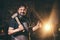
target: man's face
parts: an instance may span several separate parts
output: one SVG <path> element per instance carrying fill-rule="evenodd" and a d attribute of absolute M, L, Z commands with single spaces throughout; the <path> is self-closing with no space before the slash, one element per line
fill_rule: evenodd
<path fill-rule="evenodd" d="M 26 15 L 27 9 L 23 6 L 22 6 L 18 9 L 18 13 L 23 16 L 24 15 Z"/>

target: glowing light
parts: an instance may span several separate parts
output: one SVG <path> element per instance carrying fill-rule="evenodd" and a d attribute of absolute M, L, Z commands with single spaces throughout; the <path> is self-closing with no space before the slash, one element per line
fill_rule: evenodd
<path fill-rule="evenodd" d="M 57 13 L 56 15 L 57 12 L 55 8 L 55 6 L 54 6 L 49 17 L 44 19 L 43 21 L 42 30 L 41 35 L 42 33 L 42 37 L 45 37 L 50 36 L 54 34 L 56 28 L 55 28 L 58 22 Z M 60 29 L 59 28 L 59 30 L 60 30 Z"/>
<path fill-rule="evenodd" d="M 60 31 L 60 28 L 57 30 Z"/>
<path fill-rule="evenodd" d="M 42 28 L 42 36 L 46 37 L 46 34 L 48 36 L 52 35 L 52 34 L 54 30 L 52 23 L 49 19 L 48 21 L 45 21 Z"/>
<path fill-rule="evenodd" d="M 46 27 L 43 28 L 47 31 L 50 31 L 51 30 L 51 26 L 52 25 L 48 24 L 43 25 Z"/>
<path fill-rule="evenodd" d="M 3 33 L 3 30 L 2 31 Z"/>

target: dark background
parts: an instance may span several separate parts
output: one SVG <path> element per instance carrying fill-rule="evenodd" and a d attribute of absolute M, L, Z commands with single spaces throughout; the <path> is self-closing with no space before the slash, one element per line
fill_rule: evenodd
<path fill-rule="evenodd" d="M 10 15 L 9 14 L 11 13 L 7 13 L 11 11 L 9 10 L 13 10 L 13 12 L 18 2 L 19 3 L 23 2 L 26 3 L 30 8 L 34 8 L 34 11 L 35 9 L 37 13 L 38 11 L 38 14 L 46 15 L 50 15 L 49 14 L 51 11 L 54 4 L 55 3 L 57 7 L 56 8 L 58 12 L 57 15 L 58 13 L 58 17 L 60 13 L 59 12 L 60 8 L 60 4 L 59 0 L 0 0 L 0 13 L 1 19 L 4 19 L 3 22 L 6 18 L 7 20 Z M 45 14 L 45 12 L 46 12 L 46 13 Z M 2 22 L 2 21 L 1 20 L 1 22 Z"/>
<path fill-rule="evenodd" d="M 2 27 L 3 30 L 6 26 L 9 26 L 7 25 L 8 24 L 8 21 L 11 15 L 11 13 L 10 13 L 12 9 L 14 11 L 15 8 L 17 4 L 17 3 L 21 3 L 22 2 L 26 3 L 32 10 L 34 9 L 42 18 L 47 15 L 48 16 L 50 13 L 55 2 L 55 5 L 57 6 L 56 9 L 57 10 L 57 15 L 58 15 L 58 25 L 57 25 L 57 28 L 60 28 L 60 1 L 59 0 L 0 0 L 0 27 Z M 56 37 L 56 40 L 59 40 L 60 37 L 60 31 L 57 30 L 57 34 L 59 35 Z M 34 8 L 32 9 L 32 8 Z M 42 16 L 41 15 L 42 15 Z"/>

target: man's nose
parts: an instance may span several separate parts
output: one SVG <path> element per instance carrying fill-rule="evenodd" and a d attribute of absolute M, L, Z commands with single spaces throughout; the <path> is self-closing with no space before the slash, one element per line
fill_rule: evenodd
<path fill-rule="evenodd" d="M 24 10 L 20 11 L 23 12 L 24 12 Z"/>

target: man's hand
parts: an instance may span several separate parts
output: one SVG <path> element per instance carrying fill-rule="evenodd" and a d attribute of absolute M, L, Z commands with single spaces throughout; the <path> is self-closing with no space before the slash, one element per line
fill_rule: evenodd
<path fill-rule="evenodd" d="M 38 30 L 36 29 L 41 28 L 41 23 L 38 22 L 37 25 L 32 28 L 33 31 Z"/>
<path fill-rule="evenodd" d="M 18 27 L 20 31 L 24 30 L 23 26 L 21 25 L 18 26 Z"/>

